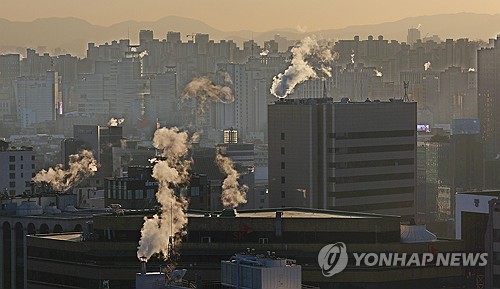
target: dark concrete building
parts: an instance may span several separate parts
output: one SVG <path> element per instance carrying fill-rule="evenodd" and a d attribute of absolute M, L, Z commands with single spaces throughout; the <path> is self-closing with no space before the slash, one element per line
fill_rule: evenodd
<path fill-rule="evenodd" d="M 347 98 L 340 102 L 334 102 L 330 99 L 292 99 L 279 101 L 269 107 L 269 201 L 271 207 L 291 206 L 393 214 L 413 219 L 415 213 L 416 157 L 416 103 L 397 100 L 386 102 L 374 101 L 350 102 Z"/>
<path fill-rule="evenodd" d="M 273 251 L 279 256 L 295 259 L 302 267 L 302 283 L 327 289 L 334 288 L 436 288 L 457 286 L 463 279 L 462 267 L 436 267 L 432 265 L 422 267 L 356 268 L 352 252 L 396 252 L 421 253 L 437 250 L 441 252 L 460 252 L 464 249 L 460 241 L 436 240 L 429 242 L 404 243 L 401 239 L 400 218 L 394 216 L 296 208 L 239 211 L 236 215 L 223 212 L 210 213 L 201 211 L 188 212 L 189 221 L 186 230 L 186 234 L 174 260 L 178 268 L 188 268 L 185 280 L 199 279 L 208 289 L 210 284 L 220 282 L 220 261 L 229 259 L 235 252 L 242 252 L 252 247 L 257 252 Z M 135 274 L 141 270 L 136 255 L 137 246 L 144 215 L 150 216 L 153 212 L 125 212 L 124 216 L 94 216 L 93 233 L 62 235 L 28 236 L 28 286 L 33 289 L 45 289 L 63 286 L 74 288 L 98 288 L 105 282 L 112 288 L 135 288 L 134 282 Z M 343 272 L 331 278 L 323 276 L 317 262 L 318 252 L 324 246 L 337 241 L 346 242 L 350 261 Z M 151 258 L 147 264 L 150 270 L 166 263 Z"/>

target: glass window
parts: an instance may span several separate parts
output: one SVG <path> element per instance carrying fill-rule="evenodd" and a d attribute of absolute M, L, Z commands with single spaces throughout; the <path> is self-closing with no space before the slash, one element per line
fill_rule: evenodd
<path fill-rule="evenodd" d="M 199 196 L 200 192 L 200 188 L 198 187 L 191 187 L 191 194 L 189 195 L 194 196 Z"/>

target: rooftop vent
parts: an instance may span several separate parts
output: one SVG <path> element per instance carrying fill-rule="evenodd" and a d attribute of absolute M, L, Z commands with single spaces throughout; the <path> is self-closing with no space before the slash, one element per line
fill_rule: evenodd
<path fill-rule="evenodd" d="M 436 235 L 427 230 L 425 225 L 416 225 L 411 223 L 407 225 L 401 225 L 401 243 L 419 243 L 432 242 L 438 239 L 437 238 Z"/>
<path fill-rule="evenodd" d="M 231 208 L 227 208 L 225 209 L 221 212 L 220 217 L 236 217 L 237 212 L 236 209 Z"/>

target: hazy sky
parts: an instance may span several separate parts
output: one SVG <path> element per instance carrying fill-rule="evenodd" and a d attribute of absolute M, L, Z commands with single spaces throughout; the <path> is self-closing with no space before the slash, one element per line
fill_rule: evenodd
<path fill-rule="evenodd" d="M 227 31 L 246 29 L 257 31 L 262 31 L 278 28 L 291 28 L 310 31 L 328 28 L 339 28 L 351 25 L 377 23 L 398 20 L 405 17 L 448 13 L 469 12 L 495 14 L 500 13 L 500 0 L 424 0 L 414 1 L 388 0 L 306 0 L 302 1 L 294 0 L 253 0 L 249 1 L 239 0 L 118 0 L 45 0 L 41 1 L 33 0 L 1 0 L 0 18 L 5 18 L 11 20 L 30 21 L 37 18 L 54 17 L 75 17 L 84 19 L 94 24 L 107 26 L 124 20 L 154 21 L 169 15 L 183 16 L 200 20 L 220 30 Z"/>

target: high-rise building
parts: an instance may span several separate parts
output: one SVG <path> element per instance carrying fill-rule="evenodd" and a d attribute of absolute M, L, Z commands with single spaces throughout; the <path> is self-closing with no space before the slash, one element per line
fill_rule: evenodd
<path fill-rule="evenodd" d="M 21 77 L 17 79 L 15 87 L 15 94 L 17 102 L 17 108 L 18 118 L 22 128 L 30 128 L 37 124 L 47 121 L 54 121 L 58 112 L 59 104 L 59 77 L 57 72 L 51 71 L 47 71 L 43 76 Z"/>
<path fill-rule="evenodd" d="M 500 46 L 499 44 L 500 36 L 494 42 L 494 46 L 490 48 L 483 48 L 477 52 L 478 64 L 477 85 L 478 83 L 478 115 L 481 125 L 481 133 L 485 148 L 485 160 L 495 159 L 500 153 L 500 104 L 498 103 L 500 99 L 500 70 Z"/>
<path fill-rule="evenodd" d="M 163 125 L 168 126 L 180 125 L 178 107 L 177 81 L 176 68 L 174 67 L 166 67 L 164 73 L 158 74 L 151 76 L 150 85 L 150 95 L 145 98 L 145 115 L 149 122 L 154 123 L 158 122 Z"/>
<path fill-rule="evenodd" d="M 30 190 L 30 183 L 35 171 L 35 156 L 32 147 L 22 147 L 18 148 L 14 147 L 9 147 L 9 143 L 0 140 L 0 173 L 0 192 L 11 196 L 20 195 Z"/>
<path fill-rule="evenodd" d="M 279 101 L 269 107 L 269 190 L 271 207 L 292 206 L 372 212 L 400 215 L 411 219 L 414 215 L 415 190 L 416 182 L 416 104 L 395 100 L 389 102 L 371 101 L 353 103 L 346 99 L 336 103 L 329 99 L 296 99 Z"/>
<path fill-rule="evenodd" d="M 407 44 L 411 45 L 411 46 L 417 42 L 417 40 L 421 39 L 421 34 L 419 29 L 417 28 L 410 28 L 409 30 L 408 28 L 407 40 Z"/>
<path fill-rule="evenodd" d="M 0 55 L 0 86 L 11 86 L 13 81 L 17 79 L 20 75 L 20 54 L 8 54 L 6 55 Z"/>
<path fill-rule="evenodd" d="M 153 41 L 153 31 L 151 30 L 140 30 L 139 35 L 139 41 L 141 48 L 145 48 L 146 43 L 149 42 Z"/>
<path fill-rule="evenodd" d="M 451 215 L 450 173 L 450 139 L 446 136 L 437 135 L 427 141 L 417 143 L 417 187 L 416 202 L 417 212 L 416 221 L 427 224 L 441 221 L 447 221 Z M 447 193 L 446 197 L 443 195 Z"/>
<path fill-rule="evenodd" d="M 477 88 L 478 116 L 481 126 L 481 137 L 484 144 L 485 178 L 485 188 L 497 188 L 500 183 L 497 176 L 500 169 L 500 163 L 499 159 L 500 151 L 500 104 L 498 103 L 500 98 L 500 73 L 498 72 L 500 68 L 500 47 L 499 43 L 500 37 L 492 41 L 492 48 L 483 48 L 477 52 L 478 71 L 477 74 Z"/>
<path fill-rule="evenodd" d="M 468 190 L 479 190 L 483 189 L 484 183 L 483 145 L 480 139 L 480 125 L 478 119 L 454 119 L 452 125 L 451 145 L 453 154 L 452 161 L 453 182 L 454 192 Z"/>

